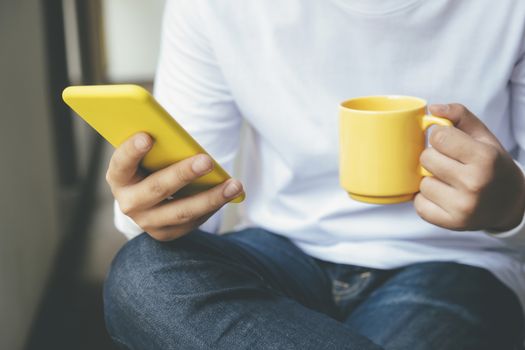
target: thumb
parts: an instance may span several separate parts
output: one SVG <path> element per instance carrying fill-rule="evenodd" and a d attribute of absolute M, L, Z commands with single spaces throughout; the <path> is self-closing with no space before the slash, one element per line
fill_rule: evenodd
<path fill-rule="evenodd" d="M 497 139 L 482 121 L 478 118 L 469 110 L 461 104 L 454 103 L 452 104 L 433 104 L 429 106 L 429 111 L 434 115 L 444 117 L 453 122 L 456 127 L 477 140 L 486 143 L 502 148 L 502 146 Z"/>

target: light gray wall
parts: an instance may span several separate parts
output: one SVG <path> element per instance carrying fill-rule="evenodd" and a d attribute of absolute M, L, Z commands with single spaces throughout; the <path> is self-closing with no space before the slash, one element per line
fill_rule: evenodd
<path fill-rule="evenodd" d="M 42 294 L 58 244 L 60 233 L 57 217 L 57 197 L 55 189 L 55 175 L 50 128 L 50 117 L 46 84 L 46 79 L 41 1 L 35 0 L 1 0 L 0 5 L 0 231 L 0 349 L 22 349 L 29 329 Z"/>
<path fill-rule="evenodd" d="M 165 0 L 102 0 L 107 58 L 107 70 L 108 80 L 112 82 L 128 82 L 132 81 L 145 82 L 151 81 L 154 75 L 156 67 L 160 42 L 160 35 L 163 11 Z"/>

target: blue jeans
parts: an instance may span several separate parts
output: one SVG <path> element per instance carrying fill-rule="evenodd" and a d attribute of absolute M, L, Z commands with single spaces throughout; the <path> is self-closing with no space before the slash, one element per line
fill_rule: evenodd
<path fill-rule="evenodd" d="M 105 284 L 104 297 L 107 328 L 114 341 L 125 349 L 358 349 L 366 350 L 379 349 L 458 349 L 493 350 L 520 349 L 522 344 L 523 316 L 517 297 L 487 270 L 449 262 L 422 263 L 391 270 L 381 270 L 324 262 L 306 255 L 287 239 L 261 229 L 248 229 L 220 236 L 197 231 L 172 242 L 161 243 L 144 234 L 128 242 L 116 256 Z"/>

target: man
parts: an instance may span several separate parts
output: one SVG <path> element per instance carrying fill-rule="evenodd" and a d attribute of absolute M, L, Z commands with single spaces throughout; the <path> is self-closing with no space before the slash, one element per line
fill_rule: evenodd
<path fill-rule="evenodd" d="M 243 191 L 240 181 L 232 180 L 190 198 L 176 198 L 177 190 L 212 169 L 209 156 L 197 155 L 144 178 L 136 167 L 154 143 L 146 134 L 137 134 L 115 151 L 106 176 L 116 200 L 116 225 L 130 236 L 146 232 L 130 241 L 116 257 L 105 287 L 106 322 L 113 339 L 127 349 L 514 349 L 522 345 L 525 284 L 523 252 L 525 197 L 524 173 L 510 155 L 524 162 L 525 134 L 525 2 L 518 0 L 491 1 L 487 0 L 367 0 L 244 0 L 168 0 L 155 93 L 160 103 L 229 171 L 238 147 L 242 117 L 252 127 L 251 151 L 245 162 L 247 196 L 241 222 L 234 233 L 221 236 L 208 234 L 217 230 L 223 205 Z M 351 200 L 338 184 L 337 105 L 348 97 L 380 94 L 415 95 L 436 103 L 429 111 L 452 121 L 455 127 L 436 127 L 429 138 L 433 147 L 423 151 L 421 163 L 436 176 L 423 179 L 414 202 L 391 205 L 370 205 Z M 175 192 L 175 200 L 165 200 Z"/>

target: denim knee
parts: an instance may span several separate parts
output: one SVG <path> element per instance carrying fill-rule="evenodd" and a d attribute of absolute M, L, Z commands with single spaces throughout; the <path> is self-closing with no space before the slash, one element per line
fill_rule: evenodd
<path fill-rule="evenodd" d="M 114 259 L 104 285 L 104 311 L 107 330 L 114 341 L 123 347 L 147 349 L 165 348 L 163 344 L 154 344 L 156 339 L 161 340 L 161 336 L 154 336 L 158 330 L 154 323 L 162 322 L 163 311 L 157 302 L 170 293 L 178 293 L 170 287 L 177 286 L 184 290 L 190 288 L 184 284 L 189 281 L 187 274 L 181 274 L 181 278 L 168 286 L 162 277 L 163 270 L 183 268 L 185 261 L 196 261 L 193 253 L 186 250 L 184 244 L 170 244 L 157 241 L 144 233 L 125 244 Z M 173 312 L 171 317 L 177 317 L 177 312 Z M 145 339 L 149 339 L 147 343 L 141 344 Z M 126 346 L 126 344 L 133 344 L 133 346 Z"/>
<path fill-rule="evenodd" d="M 141 287 L 148 269 L 148 260 L 154 250 L 154 241 L 146 234 L 142 234 L 124 245 L 114 258 L 104 284 L 104 312 L 107 330 L 114 341 L 126 349 L 123 335 L 131 332 L 135 332 L 135 325 L 132 321 L 135 315 L 140 312 L 137 308 L 139 304 L 138 295 L 141 295 Z"/>
<path fill-rule="evenodd" d="M 178 346 L 185 344 L 186 348 L 204 348 L 195 343 L 199 341 L 188 322 L 188 318 L 194 318 L 211 297 L 212 300 L 217 290 L 224 290 L 236 286 L 261 283 L 259 278 L 248 269 L 232 262 L 232 247 L 220 237 L 197 230 L 172 242 L 160 242 L 153 239 L 148 234 L 143 234 L 128 242 L 119 252 L 112 263 L 104 288 L 104 309 L 107 330 L 113 339 L 124 347 L 146 349 L 167 349 L 172 347 L 166 341 L 176 339 Z"/>

